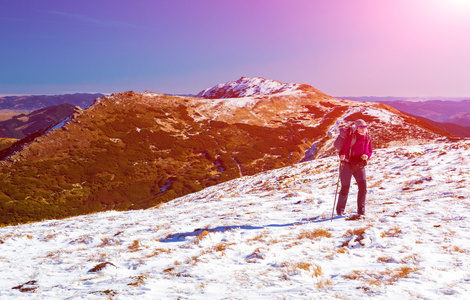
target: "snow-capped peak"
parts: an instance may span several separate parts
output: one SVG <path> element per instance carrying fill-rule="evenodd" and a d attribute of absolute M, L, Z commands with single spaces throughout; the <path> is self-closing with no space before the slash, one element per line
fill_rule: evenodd
<path fill-rule="evenodd" d="M 269 80 L 264 78 L 259 77 L 253 78 L 242 77 L 238 80 L 216 85 L 201 92 L 196 96 L 198 97 L 216 99 L 248 97 L 258 95 L 274 94 L 286 92 L 291 92 L 297 90 L 305 85 L 297 83 L 290 83 L 288 84 L 273 80 Z"/>

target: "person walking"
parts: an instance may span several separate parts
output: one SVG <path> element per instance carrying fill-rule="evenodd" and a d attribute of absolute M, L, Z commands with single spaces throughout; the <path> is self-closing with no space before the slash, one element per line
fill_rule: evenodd
<path fill-rule="evenodd" d="M 345 141 L 339 153 L 339 158 L 341 162 L 340 175 L 341 189 L 338 198 L 338 202 L 336 208 L 337 215 L 343 215 L 347 201 L 352 177 L 354 177 L 358 185 L 357 206 L 357 211 L 358 215 L 365 215 L 365 205 L 367 190 L 366 174 L 365 167 L 372 154 L 372 143 L 368 131 L 366 122 L 361 119 L 355 120 L 355 130 Z"/>

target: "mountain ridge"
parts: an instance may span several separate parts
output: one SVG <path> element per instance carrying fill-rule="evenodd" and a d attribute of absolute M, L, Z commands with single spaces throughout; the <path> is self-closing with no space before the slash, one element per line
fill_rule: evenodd
<path fill-rule="evenodd" d="M 386 105 L 337 99 L 320 92 L 303 90 L 236 98 L 213 99 L 173 96 L 149 92 L 139 93 L 129 92 L 113 94 L 96 99 L 91 107 L 75 113 L 68 122 L 53 130 L 46 130 L 17 143 L 14 151 L 7 149 L 0 152 L 0 168 L 2 172 L 0 176 L 0 223 L 26 222 L 46 218 L 58 218 L 110 209 L 123 210 L 147 208 L 228 180 L 335 154 L 332 144 L 341 123 L 351 123 L 358 118 L 366 120 L 374 137 L 374 148 L 381 148 L 398 143 L 425 142 L 452 135 Z"/>

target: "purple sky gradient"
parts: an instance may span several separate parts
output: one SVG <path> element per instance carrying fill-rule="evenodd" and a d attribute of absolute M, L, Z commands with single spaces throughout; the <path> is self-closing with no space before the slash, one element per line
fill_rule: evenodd
<path fill-rule="evenodd" d="M 58 94 L 76 92 L 120 92 L 130 90 L 141 92 L 148 90 L 162 93 L 195 94 L 206 88 L 242 77 L 262 77 L 289 83 L 306 83 L 332 96 L 431 96 L 470 97 L 470 0 L 464 0 L 169 0 L 145 0 L 133 1 L 111 0 L 85 0 L 75 1 L 53 0 L 0 0 L 0 94 Z"/>

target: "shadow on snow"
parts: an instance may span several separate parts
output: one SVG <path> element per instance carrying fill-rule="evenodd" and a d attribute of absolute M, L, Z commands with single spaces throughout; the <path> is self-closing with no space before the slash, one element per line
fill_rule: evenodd
<path fill-rule="evenodd" d="M 286 227 L 299 225 L 309 223 L 320 223 L 332 220 L 330 218 L 322 219 L 318 216 L 317 217 L 307 218 L 302 219 L 301 221 L 287 224 L 271 224 L 264 226 L 239 225 L 227 226 L 221 226 L 213 228 L 198 228 L 191 232 L 179 233 L 171 234 L 164 238 L 159 240 L 160 242 L 167 243 L 177 242 L 181 242 L 185 241 L 187 237 L 193 237 L 198 235 L 205 231 L 210 232 L 224 232 L 233 230 L 237 229 L 248 230 L 258 230 L 266 228 Z M 343 219 L 343 216 L 336 216 L 332 219 Z"/>

